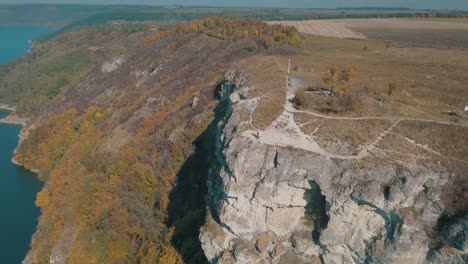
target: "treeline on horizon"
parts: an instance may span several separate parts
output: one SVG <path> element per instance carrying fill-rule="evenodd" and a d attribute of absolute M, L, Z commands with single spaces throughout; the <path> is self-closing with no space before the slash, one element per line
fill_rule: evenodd
<path fill-rule="evenodd" d="M 419 10 L 402 7 L 346 7 L 330 9 L 310 8 L 296 9 L 280 8 L 243 8 L 203 7 L 169 6 L 116 5 L 77 5 L 55 4 L 25 4 L 23 5 L 0 5 L 0 25 L 22 25 L 47 26 L 65 30 L 78 27 L 102 25 L 111 21 L 123 21 L 134 22 L 167 20 L 178 21 L 187 21 L 207 16 L 221 16 L 247 18 L 254 18 L 260 20 L 295 20 L 318 19 L 363 18 L 388 18 L 433 17 L 447 18 L 468 16 L 468 11 L 452 10 L 443 11 L 429 10 Z"/>
<path fill-rule="evenodd" d="M 77 20 L 63 27 L 50 37 L 78 28 L 85 27 L 92 27 L 105 25 L 112 22 L 129 22 L 133 23 L 146 22 L 158 22 L 163 21 L 178 22 L 189 21 L 203 17 L 214 16 L 249 18 L 265 21 L 272 20 L 280 21 L 285 20 L 335 19 L 381 18 L 417 18 L 434 17 L 445 18 L 468 17 L 468 12 L 435 12 L 411 10 L 406 8 L 396 9 L 375 8 L 351 9 L 330 9 L 329 12 L 317 10 L 285 9 L 248 9 L 226 8 L 174 8 L 172 9 L 159 7 L 154 9 L 146 10 L 138 10 L 138 8 L 131 8 L 128 10 L 118 10 L 96 14 L 84 19 Z M 345 12 L 347 10 L 353 11 L 349 13 Z M 374 12 L 364 12 L 368 10 Z"/>

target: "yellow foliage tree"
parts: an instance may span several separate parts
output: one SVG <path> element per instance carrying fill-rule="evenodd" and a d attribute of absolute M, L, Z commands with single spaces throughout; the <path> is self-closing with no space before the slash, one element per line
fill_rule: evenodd
<path fill-rule="evenodd" d="M 333 67 L 332 67 L 328 69 L 328 70 L 322 77 L 323 82 L 329 87 L 330 92 L 334 93 L 334 89 L 336 85 L 336 83 L 338 79 L 337 73 L 337 69 Z"/>
<path fill-rule="evenodd" d="M 336 92 L 336 87 L 340 88 L 340 91 L 343 92 L 351 86 L 355 78 L 356 74 L 356 72 L 354 68 L 350 68 L 341 70 L 340 71 L 333 67 L 330 67 L 327 72 L 323 74 L 322 79 L 322 80 L 332 93 Z"/>
<path fill-rule="evenodd" d="M 182 257 L 172 245 L 167 245 L 169 246 L 164 246 L 164 253 L 159 259 L 159 263 L 162 264 L 183 264 L 184 262 L 182 258 Z"/>
<path fill-rule="evenodd" d="M 36 206 L 40 207 L 44 207 L 48 205 L 49 203 L 49 198 L 50 194 L 48 189 L 44 189 L 37 194 L 36 203 L 35 201 Z"/>
<path fill-rule="evenodd" d="M 348 68 L 350 69 L 345 69 L 341 70 L 339 75 L 338 79 L 341 85 L 341 90 L 345 93 L 347 89 L 349 89 L 353 82 L 355 78 L 356 74 L 356 72 L 354 68 Z"/>

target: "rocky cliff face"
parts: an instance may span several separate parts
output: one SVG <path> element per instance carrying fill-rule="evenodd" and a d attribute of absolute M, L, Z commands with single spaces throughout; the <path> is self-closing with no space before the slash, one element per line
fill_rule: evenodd
<path fill-rule="evenodd" d="M 241 113 L 255 109 L 257 100 L 249 96 L 249 82 L 241 75 L 228 75 L 225 92 L 234 91 L 230 97 L 225 94 L 223 103 L 228 109 L 224 119 L 219 120 L 216 154 L 218 158 L 208 178 L 208 199 L 210 207 L 200 237 L 205 254 L 211 263 L 465 263 L 468 259 L 467 213 L 461 213 L 449 221 L 444 218 L 447 205 L 443 198 L 444 187 L 456 177 L 449 167 L 436 160 L 409 159 L 391 157 L 375 152 L 361 159 L 345 159 L 333 158 L 291 147 L 279 147 L 261 142 L 264 133 L 259 130 L 251 135 L 244 134 L 251 126 Z M 437 240 L 443 236 L 443 242 Z"/>

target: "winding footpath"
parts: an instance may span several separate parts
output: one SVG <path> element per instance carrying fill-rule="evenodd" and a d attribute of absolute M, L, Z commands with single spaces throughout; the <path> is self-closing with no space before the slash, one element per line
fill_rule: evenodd
<path fill-rule="evenodd" d="M 282 147 L 290 147 L 316 153 L 320 155 L 328 158 L 344 160 L 358 160 L 363 159 L 371 154 L 379 145 L 388 134 L 390 134 L 395 127 L 404 120 L 409 121 L 415 121 L 446 125 L 468 127 L 467 122 L 461 123 L 455 123 L 435 120 L 400 117 L 343 117 L 329 116 L 309 111 L 299 110 L 295 108 L 290 101 L 294 98 L 295 94 L 298 89 L 298 80 L 292 79 L 288 79 L 286 83 L 286 98 L 283 113 L 267 128 L 263 130 L 250 130 L 244 131 L 242 135 L 254 141 L 258 141 L 263 144 Z M 322 148 L 315 140 L 314 136 L 305 134 L 297 123 L 294 116 L 297 113 L 305 114 L 324 119 L 345 120 L 382 120 L 393 121 L 393 124 L 379 135 L 375 140 L 369 142 L 359 149 L 356 155 L 342 155 L 335 153 L 331 153 Z M 417 146 L 420 146 L 415 142 L 409 141 Z M 252 113 L 255 109 L 250 112 Z"/>
<path fill-rule="evenodd" d="M 348 117 L 330 116 L 317 113 L 309 111 L 302 110 L 298 110 L 293 107 L 292 104 L 285 104 L 285 110 L 292 113 L 298 113 L 305 114 L 317 117 L 326 119 L 343 120 L 385 120 L 390 121 L 399 119 L 399 117 L 379 117 L 375 116 L 359 117 Z M 405 118 L 405 120 L 410 121 L 415 121 L 431 123 L 445 125 L 459 126 L 464 127 L 468 127 L 468 123 L 465 121 L 462 123 L 456 123 L 445 121 L 433 120 L 429 119 L 411 118 Z"/>

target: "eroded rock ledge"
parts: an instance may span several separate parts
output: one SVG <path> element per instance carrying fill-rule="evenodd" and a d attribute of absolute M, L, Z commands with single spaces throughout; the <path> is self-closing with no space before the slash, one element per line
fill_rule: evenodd
<path fill-rule="evenodd" d="M 445 167 L 434 161 L 407 162 L 400 160 L 390 160 L 377 156 L 370 156 L 360 160 L 336 160 L 308 152 L 262 144 L 253 137 L 247 138 L 241 134 L 250 128 L 248 122 L 242 119 L 241 114 L 251 104 L 246 81 L 241 74 L 232 72 L 227 75 L 221 90 L 221 103 L 226 111 L 224 117 L 219 121 L 217 139 L 217 159 L 208 178 L 208 205 L 206 221 L 199 234 L 205 254 L 211 263 L 440 263 L 464 263 L 467 259 L 468 242 L 466 213 L 442 228 L 448 232 L 447 239 L 453 239 L 454 247 L 451 251 L 444 248 L 430 246 L 433 240 L 429 231 L 439 224 L 445 207 L 441 197 L 442 188 L 453 176 Z"/>

